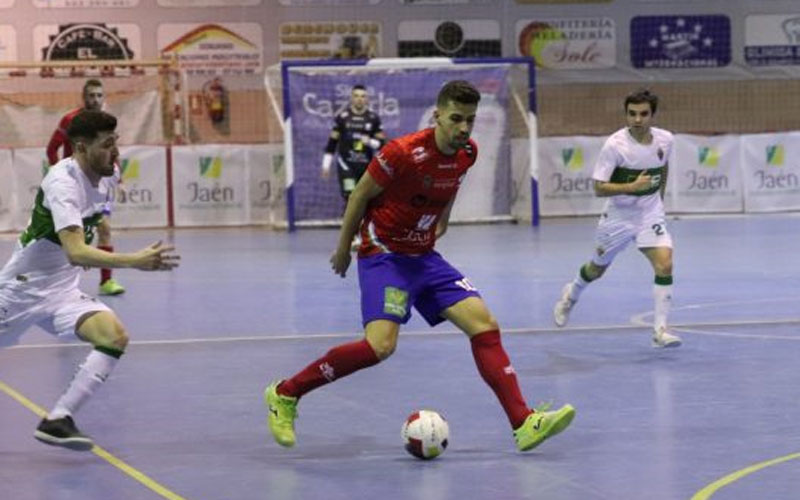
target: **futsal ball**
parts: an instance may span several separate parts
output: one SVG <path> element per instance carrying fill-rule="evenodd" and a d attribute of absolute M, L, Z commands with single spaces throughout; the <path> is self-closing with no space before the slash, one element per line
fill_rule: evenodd
<path fill-rule="evenodd" d="M 420 459 L 432 459 L 442 454 L 448 446 L 449 430 L 447 422 L 440 414 L 432 410 L 421 410 L 411 414 L 403 424 L 401 433 L 405 448 L 410 454 Z"/>

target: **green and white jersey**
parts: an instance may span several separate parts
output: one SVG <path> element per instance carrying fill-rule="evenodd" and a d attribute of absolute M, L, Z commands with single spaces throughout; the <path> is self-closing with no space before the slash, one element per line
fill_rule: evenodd
<path fill-rule="evenodd" d="M 627 127 L 617 131 L 607 139 L 600 153 L 593 172 L 593 179 L 604 182 L 625 183 L 633 181 L 644 170 L 648 170 L 652 180 L 652 188 L 640 194 L 632 195 L 627 194 L 610 196 L 606 204 L 606 209 L 618 209 L 626 212 L 631 210 L 648 212 L 661 210 L 663 213 L 663 203 L 660 196 L 661 183 L 666 181 L 667 164 L 674 144 L 674 137 L 671 132 L 655 127 L 650 128 L 653 139 L 650 144 L 643 144 L 635 141 Z"/>
<path fill-rule="evenodd" d="M 98 186 L 93 186 L 75 160 L 70 157 L 60 161 L 49 170 L 37 193 L 31 217 L 27 227 L 20 237 L 10 260 L 0 272 L 0 288 L 43 297 L 62 290 L 77 287 L 81 269 L 69 263 L 67 256 L 61 247 L 57 232 L 72 225 L 83 228 L 88 244 L 93 239 L 95 228 L 102 218 L 102 212 L 114 189 L 114 178 L 102 178 Z"/>

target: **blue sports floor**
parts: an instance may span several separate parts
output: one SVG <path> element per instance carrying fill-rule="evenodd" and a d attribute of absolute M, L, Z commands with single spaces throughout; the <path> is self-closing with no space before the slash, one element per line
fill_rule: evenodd
<path fill-rule="evenodd" d="M 336 344 L 361 336 L 355 267 L 343 281 L 331 272 L 327 260 L 336 240 L 335 230 L 303 230 L 293 235 L 254 228 L 116 232 L 115 243 L 119 250 L 134 250 L 161 237 L 175 242 L 182 256 L 182 267 L 171 273 L 115 272 L 129 292 L 106 300 L 126 324 L 134 340 L 110 380 L 77 415 L 78 425 L 98 442 L 94 452 L 80 453 L 44 446 L 32 438 L 38 409 L 51 407 L 88 351 L 84 344 L 57 342 L 40 332 L 29 332 L 21 345 L 0 352 L 0 500 L 94 500 L 185 499 L 189 500 L 498 499 L 575 500 L 800 499 L 800 260 L 798 242 L 800 215 L 679 218 L 669 223 L 676 244 L 673 322 L 685 345 L 668 351 L 651 349 L 648 326 L 652 309 L 652 270 L 633 247 L 620 256 L 604 278 L 586 290 L 566 329 L 554 330 L 550 313 L 563 285 L 590 255 L 595 218 L 545 220 L 539 229 L 515 225 L 455 226 L 439 244 L 439 250 L 477 285 L 505 331 L 504 340 L 530 404 L 546 401 L 574 404 L 578 414 L 570 429 L 528 454 L 517 453 L 504 413 L 475 370 L 468 341 L 447 324 L 431 330 L 416 316 L 403 330 L 397 352 L 388 361 L 307 395 L 300 404 L 297 447 L 284 450 L 274 443 L 266 427 L 262 391 L 271 379 L 290 375 Z M 400 427 L 406 415 L 419 408 L 435 408 L 447 417 L 451 431 L 450 448 L 434 462 L 417 461 L 401 448 Z M 11 253 L 13 235 L 0 236 L 0 261 Z M 84 275 L 84 290 L 95 293 L 98 271 Z"/>

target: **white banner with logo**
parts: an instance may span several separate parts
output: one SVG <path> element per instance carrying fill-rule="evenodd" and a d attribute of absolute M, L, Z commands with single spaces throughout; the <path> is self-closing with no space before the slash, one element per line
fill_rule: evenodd
<path fill-rule="evenodd" d="M 14 221 L 15 217 L 15 204 L 14 181 L 11 150 L 5 149 L 0 150 L 0 178 L 6 180 L 0 184 L 0 231 L 7 231 L 15 229 Z"/>
<path fill-rule="evenodd" d="M 777 134 L 740 135 L 741 145 L 741 163 L 743 176 L 745 212 L 766 212 L 796 210 L 800 209 L 800 132 Z"/>
<path fill-rule="evenodd" d="M 574 136 L 573 137 L 560 137 L 542 138 L 538 140 L 539 163 L 539 189 L 540 211 L 543 216 L 600 214 L 606 200 L 595 196 L 592 176 L 594 164 L 607 137 Z"/>
<path fill-rule="evenodd" d="M 669 175 L 672 206 L 667 206 L 667 211 L 692 212 L 741 212 L 743 208 L 743 192 L 740 165 L 739 136 L 729 135 L 707 137 L 681 134 L 675 136 L 674 161 L 670 164 Z"/>
<path fill-rule="evenodd" d="M 201 146 L 176 146 L 172 148 L 173 162 L 173 190 L 174 218 L 176 226 L 241 225 L 248 223 L 249 213 L 249 194 L 246 153 L 246 148 L 235 145 L 205 145 Z"/>
<path fill-rule="evenodd" d="M 165 147 L 142 146 L 130 146 L 120 148 L 120 159 L 119 163 L 122 180 L 114 196 L 112 212 L 112 226 L 116 228 L 145 227 L 162 227 L 167 225 L 167 151 Z"/>
<path fill-rule="evenodd" d="M 274 224 L 286 221 L 284 149 L 281 143 L 261 146 L 253 146 L 245 148 L 248 174 L 249 200 L 249 224 Z"/>
<path fill-rule="evenodd" d="M 36 195 L 41 183 L 49 168 L 49 162 L 47 158 L 45 148 L 24 148 L 13 150 L 13 161 L 15 200 L 15 229 L 23 229 L 27 224 L 30 218 Z"/>

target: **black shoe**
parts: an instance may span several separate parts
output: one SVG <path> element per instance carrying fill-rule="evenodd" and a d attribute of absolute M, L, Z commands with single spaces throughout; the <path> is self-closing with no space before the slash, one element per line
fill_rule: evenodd
<path fill-rule="evenodd" d="M 50 420 L 45 418 L 40 422 L 33 436 L 38 440 L 49 445 L 64 447 L 76 451 L 86 451 L 91 450 L 94 444 L 91 438 L 81 433 L 77 428 L 71 416 L 68 415 L 61 418 Z"/>

